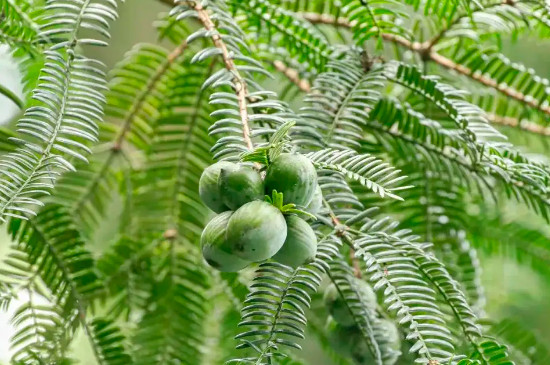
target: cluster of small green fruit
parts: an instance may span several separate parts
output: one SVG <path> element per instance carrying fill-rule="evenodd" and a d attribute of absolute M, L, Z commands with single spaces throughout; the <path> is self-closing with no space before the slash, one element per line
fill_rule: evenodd
<path fill-rule="evenodd" d="M 322 194 L 317 182 L 317 174 L 313 164 L 301 154 L 282 153 L 265 168 L 265 179 L 258 169 L 248 164 L 222 161 L 205 168 L 199 182 L 200 197 L 207 206 L 218 214 L 207 225 L 202 232 L 201 245 L 203 255 L 208 264 L 221 271 L 228 272 L 239 271 L 253 262 L 259 262 L 272 258 L 276 261 L 296 268 L 313 260 L 317 250 L 317 240 L 314 232 L 308 223 L 296 215 L 304 209 L 313 214 L 319 210 L 322 204 Z"/>
<path fill-rule="evenodd" d="M 372 364 L 376 363 L 352 315 L 349 305 L 340 294 L 336 286 L 332 284 L 326 288 L 324 296 L 325 305 L 330 314 L 326 326 L 326 330 L 327 336 L 332 348 L 339 354 L 344 357 L 353 359 L 356 364 L 361 365 Z M 385 336 L 390 348 L 396 352 L 393 357 L 385 359 L 384 364 L 393 364 L 397 361 L 401 343 L 398 330 L 394 323 L 385 319 L 378 319 L 379 332 Z M 365 302 L 375 318 L 377 302 L 376 295 L 372 289 L 367 283 L 360 279 L 354 278 L 354 285 L 363 302 Z"/>

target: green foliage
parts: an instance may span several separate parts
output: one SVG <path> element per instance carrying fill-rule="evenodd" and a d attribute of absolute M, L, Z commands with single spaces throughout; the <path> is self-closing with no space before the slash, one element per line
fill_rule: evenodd
<path fill-rule="evenodd" d="M 12 364 L 67 364 L 76 362 L 74 337 L 84 336 L 97 364 L 216 364 L 220 363 L 306 365 L 308 354 L 299 352 L 305 341 L 319 341 L 325 358 L 344 364 L 370 359 L 374 364 L 547 364 L 550 355 L 542 339 L 518 318 L 484 321 L 486 299 L 480 277 L 485 256 L 505 256 L 520 265 L 529 265 L 545 281 L 550 274 L 547 224 L 550 216 L 550 167 L 529 142 L 532 134 L 549 135 L 545 128 L 550 111 L 549 81 L 504 51 L 502 39 L 549 39 L 550 10 L 544 1 L 294 0 L 179 0 L 155 21 L 159 42 L 134 45 L 108 73 L 92 55 L 95 46 L 107 46 L 110 24 L 117 19 L 118 0 L 0 0 L 0 41 L 15 56 L 31 97 L 19 98 L 3 84 L 0 94 L 23 111 L 19 119 L 0 129 L 0 217 L 14 242 L 0 269 L 0 309 L 13 311 Z M 218 273 L 204 263 L 200 253 L 200 235 L 213 214 L 202 201 L 198 187 L 203 170 L 217 161 L 251 163 L 262 185 L 275 161 L 290 162 L 290 155 L 306 162 L 310 183 L 292 198 L 306 205 L 318 183 L 322 193 L 313 216 L 292 202 L 284 202 L 291 192 L 266 191 L 266 205 L 284 223 L 282 214 L 300 214 L 315 233 L 318 243 L 315 261 L 293 268 L 269 259 L 236 273 Z M 329 311 L 319 298 L 327 283 L 334 287 L 351 322 L 353 358 L 336 355 L 325 327 Z M 259 242 L 246 242 L 255 249 L 284 233 L 256 211 L 248 212 L 239 225 L 254 221 L 273 230 Z M 512 131 L 528 143 L 514 147 L 501 132 L 501 123 L 520 127 Z M 362 297 L 358 279 L 370 283 L 377 294 L 377 302 Z M 398 350 L 386 322 L 398 325 L 402 346 Z M 542 220 L 510 216 L 509 209 L 528 210 Z"/>
<path fill-rule="evenodd" d="M 79 37 L 79 28 L 90 28 L 98 37 L 108 37 L 109 22 L 116 18 L 116 2 L 112 1 L 86 2 L 75 5 L 68 2 L 59 2 L 47 1 L 45 8 L 47 21 L 40 25 L 39 37 L 54 38 L 55 42 L 44 52 L 45 61 L 38 84 L 33 92 L 34 103 L 26 109 L 25 114 L 18 122 L 18 131 L 25 139 L 19 139 L 21 146 L 17 150 L 3 157 L 1 174 L 4 188 L 0 194 L 0 219 L 5 220 L 6 216 L 21 217 L 34 213 L 31 206 L 42 205 L 37 197 L 46 194 L 53 186 L 59 172 L 75 169 L 68 159 L 86 160 L 85 154 L 91 152 L 86 143 L 97 141 L 97 122 L 102 119 L 104 98 L 101 92 L 104 88 L 104 72 L 99 68 L 100 63 L 75 52 L 76 46 L 89 45 L 107 45 L 103 40 Z"/>
<path fill-rule="evenodd" d="M 114 325 L 111 321 L 105 319 L 97 318 L 92 322 L 90 326 L 93 333 L 94 348 L 99 349 L 100 353 L 98 360 L 101 364 L 127 364 L 131 359 L 124 347 L 124 336 L 120 333 L 120 329 Z"/>
<path fill-rule="evenodd" d="M 246 2 L 236 0 L 234 1 L 228 1 L 230 5 L 246 14 L 248 24 L 242 27 L 248 32 L 255 33 L 255 36 L 261 39 L 265 38 L 265 43 L 271 47 L 281 47 L 287 49 L 290 56 L 295 57 L 298 62 L 306 63 L 306 67 L 316 70 L 322 70 L 329 59 L 331 51 L 331 47 L 328 43 L 324 35 L 309 23 L 295 18 L 292 13 L 287 12 L 276 6 L 271 5 L 269 1 L 261 0 Z"/>

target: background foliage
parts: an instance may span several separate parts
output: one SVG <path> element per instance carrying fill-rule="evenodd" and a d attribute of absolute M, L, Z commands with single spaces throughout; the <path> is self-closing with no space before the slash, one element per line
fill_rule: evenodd
<path fill-rule="evenodd" d="M 429 326 L 417 332 L 429 341 L 405 340 L 400 363 L 409 364 L 416 358 L 427 358 L 422 347 L 451 354 L 491 364 L 505 363 L 477 353 L 482 348 L 508 346 L 504 358 L 519 364 L 546 364 L 548 359 L 548 255 L 548 183 L 547 152 L 548 86 L 544 47 L 548 33 L 548 5 L 541 1 L 484 2 L 452 1 L 435 2 L 351 1 L 216 1 L 202 2 L 236 63 L 233 73 L 223 72 L 227 60 L 212 45 L 212 34 L 201 30 L 210 24 L 181 8 L 168 15 L 171 6 L 157 2 L 73 1 L 51 2 L 2 0 L 1 41 L 9 46 L 22 74 L 24 94 L 4 80 L 6 108 L 27 110 L 0 130 L 2 157 L 1 215 L 11 236 L 2 265 L 1 304 L 11 314 L 11 357 L 14 363 L 62 363 L 70 359 L 86 363 L 223 363 L 226 359 L 251 357 L 252 363 L 266 361 L 252 351 L 234 350 L 239 332 L 240 310 L 252 278 L 262 286 L 269 264 L 242 275 L 219 275 L 203 264 L 197 250 L 197 238 L 210 213 L 200 203 L 196 189 L 201 170 L 216 158 L 234 156 L 247 148 L 237 132 L 226 134 L 229 128 L 241 128 L 233 119 L 240 99 L 235 87 L 235 70 L 256 94 L 247 100 L 257 144 L 286 119 L 296 120 L 293 143 L 313 149 L 351 150 L 392 164 L 399 172 L 378 167 L 351 170 L 350 154 L 320 171 L 325 196 L 336 217 L 362 232 L 348 242 L 331 237 L 321 242 L 318 262 L 298 273 L 277 267 L 277 277 L 291 288 L 300 274 L 312 281 L 306 299 L 312 296 L 305 339 L 288 339 L 309 349 L 324 348 L 318 358 L 310 358 L 311 351 L 281 350 L 295 359 L 281 363 L 343 363 L 323 339 L 324 311 L 316 291 L 317 275 L 327 281 L 325 270 L 349 280 L 352 263 L 333 255 L 337 247 L 347 258 L 350 245 L 360 259 L 392 252 L 393 257 L 408 257 L 410 277 L 421 271 L 423 286 L 439 289 L 429 301 L 438 305 L 451 337 L 443 343 L 430 341 L 432 321 L 413 316 L 411 320 Z M 422 264 L 433 252 L 445 266 L 448 274 L 432 277 Z M 361 271 L 384 288 L 384 269 L 392 279 L 392 267 L 371 265 Z M 380 293 L 379 314 L 393 318 L 404 316 L 385 306 Z M 259 338 L 261 351 L 279 353 L 268 344 L 280 335 Z M 317 225 L 320 233 L 333 223 L 327 210 Z M 414 332 L 409 318 L 402 327 L 403 336 Z M 112 23 L 110 46 L 101 47 Z M 267 330 L 284 328 L 284 322 L 268 324 Z M 471 326 L 474 321 L 482 325 L 483 338 Z M 104 99 L 99 92 L 104 79 L 108 81 Z M 334 169 L 345 172 L 348 182 L 333 173 Z M 265 94 L 262 89 L 277 91 L 277 96 Z M 395 184 L 389 182 L 399 176 L 407 176 Z M 398 186 L 413 186 L 405 190 L 392 190 Z M 265 67 L 275 79 L 266 78 Z M 274 289 L 284 303 L 284 294 Z M 299 318 L 293 320 L 304 331 Z"/>

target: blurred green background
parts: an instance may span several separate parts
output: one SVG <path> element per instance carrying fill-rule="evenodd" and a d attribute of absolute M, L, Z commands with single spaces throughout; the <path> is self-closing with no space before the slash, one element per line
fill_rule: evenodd
<path fill-rule="evenodd" d="M 483 279 L 487 300 L 486 310 L 489 317 L 495 319 L 503 319 L 512 314 L 517 318 L 522 318 L 524 325 L 535 333 L 541 342 L 550 345 L 550 283 L 546 282 L 526 265 L 517 265 L 514 260 L 497 257 L 489 257 L 480 252 L 483 270 Z M 101 59 L 110 69 L 137 42 L 156 42 L 156 33 L 152 24 L 158 17 L 159 12 L 168 11 L 167 6 L 153 0 L 135 0 L 124 3 L 120 9 L 120 19 L 113 25 L 112 36 L 109 47 L 101 49 L 95 48 L 92 57 Z M 503 44 L 504 52 L 512 58 L 536 69 L 538 74 L 550 77 L 550 43 L 544 44 L 521 40 L 505 40 Z M 0 52 L 0 82 L 17 92 L 21 92 L 16 68 L 4 52 Z M 0 363 L 7 362 L 10 356 L 8 348 L 11 329 L 9 322 L 10 313 L 0 313 Z M 314 365 L 335 365 L 328 361 L 317 345 L 306 341 L 301 355 Z M 74 343 L 75 357 L 82 359 L 84 364 L 94 364 L 86 339 L 80 338 Z M 13 118 L 17 113 L 17 109 L 7 100 L 0 96 L 0 125 Z M 98 233 L 96 238 L 97 244 L 96 248 L 107 243 L 102 238 L 114 230 L 113 223 L 104 225 L 104 231 Z M 548 153 L 547 147 L 539 140 L 528 141 L 522 140 L 522 145 L 528 145 L 538 152 Z M 0 255 L 5 255 L 10 244 L 8 238 L 2 231 L 0 238 Z M 509 214 L 517 215 L 517 206 L 513 206 Z M 513 130 L 505 131 L 514 142 Z M 116 202 L 113 207 L 113 217 L 117 209 Z M 107 222 L 116 222 L 116 219 L 108 219 Z M 13 303 L 12 308 L 18 307 L 18 303 Z"/>

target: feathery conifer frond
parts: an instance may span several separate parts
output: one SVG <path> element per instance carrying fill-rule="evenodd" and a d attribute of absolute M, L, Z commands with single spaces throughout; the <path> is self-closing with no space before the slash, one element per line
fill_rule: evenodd
<path fill-rule="evenodd" d="M 514 365 L 515 363 L 511 361 L 509 355 L 507 347 L 491 339 L 487 339 L 479 344 L 480 350 L 471 354 L 469 359 L 465 359 L 458 362 L 458 365 L 474 365 L 478 364 L 503 365 Z"/>
<path fill-rule="evenodd" d="M 72 335 L 74 335 L 75 328 L 74 326 L 75 314 L 72 314 L 67 321 L 64 314 L 60 312 L 58 307 L 47 302 L 43 304 L 38 304 L 37 301 L 44 298 L 35 298 L 36 294 L 29 290 L 29 300 L 17 309 L 12 318 L 12 323 L 17 330 L 11 339 L 11 345 L 14 352 L 12 358 L 13 362 L 19 364 L 41 364 L 51 362 L 62 364 L 69 361 L 68 354 L 68 347 Z"/>
<path fill-rule="evenodd" d="M 141 233 L 162 233 L 168 230 L 174 230 L 191 243 L 195 243 L 210 213 L 200 200 L 197 188 L 201 173 L 211 162 L 209 151 L 214 144 L 214 139 L 207 134 L 210 123 L 208 114 L 212 109 L 208 103 L 209 92 L 201 89 L 202 82 L 210 75 L 211 70 L 196 66 L 187 66 L 189 70 L 194 70 L 194 78 L 186 74 L 176 78 L 170 86 L 170 104 L 165 105 L 166 115 L 158 121 L 155 131 L 155 137 L 150 146 L 144 171 L 136 174 L 136 192 L 132 202 L 132 219 L 136 228 Z"/>
<path fill-rule="evenodd" d="M 485 314 L 484 309 L 486 301 L 485 292 L 481 279 L 482 269 L 480 260 L 478 256 L 478 252 L 464 236 L 465 231 L 460 231 L 454 234 L 449 234 L 446 241 L 440 247 L 436 247 L 437 253 L 441 258 L 450 274 L 455 278 L 460 285 L 473 311 L 480 317 Z"/>
<path fill-rule="evenodd" d="M 115 0 L 94 1 L 88 0 L 77 5 L 64 1 L 50 1 L 46 2 L 47 21 L 41 25 L 39 36 L 57 39 L 45 53 L 46 61 L 41 73 L 40 81 L 33 93 L 33 99 L 37 102 L 27 109 L 24 116 L 18 123 L 18 132 L 28 139 L 19 139 L 22 147 L 0 159 L 0 175 L 2 186 L 0 197 L 0 219 L 4 221 L 7 216 L 21 218 L 34 214 L 31 206 L 42 205 L 36 197 L 47 193 L 54 185 L 60 171 L 75 169 L 66 157 L 86 161 L 85 155 L 90 151 L 86 144 L 97 141 L 97 122 L 102 119 L 104 98 L 101 92 L 104 88 L 104 74 L 99 67 L 99 63 L 75 53 L 76 46 L 85 45 L 106 45 L 104 41 L 79 36 L 79 28 L 88 28 L 94 31 L 94 36 L 109 37 L 108 29 L 109 21 L 116 19 L 116 4 Z"/>
<path fill-rule="evenodd" d="M 201 38 L 211 38 L 214 44 L 214 48 L 206 48 L 200 51 L 193 57 L 192 62 L 201 62 L 210 57 L 220 55 L 225 67 L 213 73 L 205 82 L 203 87 L 218 86 L 229 86 L 234 94 L 223 91 L 212 94 L 210 103 L 221 106 L 211 116 L 222 117 L 210 127 L 210 134 L 218 138 L 216 143 L 213 147 L 214 159 L 222 159 L 233 158 L 254 148 L 252 138 L 274 131 L 268 127 L 285 124 L 283 117 L 293 117 L 287 107 L 275 99 L 271 99 L 272 93 L 264 91 L 251 78 L 252 74 L 267 74 L 260 63 L 244 53 L 250 53 L 244 41 L 243 33 L 229 13 L 224 4 L 217 1 L 209 1 L 206 8 L 200 4 L 187 1 L 181 1 L 182 5 L 174 9 L 173 13 L 179 20 L 191 17 L 197 17 L 205 27 L 188 36 L 188 42 Z M 221 25 L 216 26 L 212 21 L 210 11 Z M 258 125 L 253 134 L 251 128 L 253 124 Z M 265 109 L 260 113 L 255 111 Z"/>
<path fill-rule="evenodd" d="M 246 15 L 246 30 L 250 32 L 253 30 L 258 38 L 265 37 L 268 44 L 273 47 L 281 47 L 287 49 L 291 57 L 295 57 L 298 62 L 304 63 L 311 69 L 318 71 L 323 70 L 330 57 L 331 52 L 331 48 L 322 33 L 315 29 L 308 23 L 295 18 L 292 13 L 287 12 L 265 0 L 247 1 L 230 0 L 230 5 L 236 9 L 242 10 Z M 272 37 L 278 37 L 276 40 Z"/>
<path fill-rule="evenodd" d="M 498 217 L 492 217 L 489 215 L 485 217 L 488 223 L 481 225 L 479 221 L 479 217 L 472 217 L 472 221 L 468 221 L 469 230 L 466 232 L 470 238 L 473 245 L 490 254 L 497 254 L 511 258 L 519 262 L 529 265 L 546 276 L 548 273 L 548 262 L 550 259 L 550 247 L 548 243 L 549 238 L 546 234 L 523 223 L 515 222 L 507 222 Z"/>
<path fill-rule="evenodd" d="M 482 9 L 483 5 L 477 0 L 472 1 L 466 0 L 445 0 L 438 2 L 425 2 L 418 0 L 406 0 L 405 3 L 412 6 L 415 10 L 427 15 L 433 15 L 440 19 L 448 21 L 454 17 L 459 11 L 469 14 L 472 10 L 470 9 L 478 7 Z"/>
<path fill-rule="evenodd" d="M 0 41 L 10 46 L 17 55 L 23 52 L 34 56 L 38 55 L 38 51 L 36 43 L 40 29 L 37 22 L 39 14 L 40 1 L 3 0 L 0 0 L 0 14 L 2 14 L 2 20 L 0 23 Z"/>
<path fill-rule="evenodd" d="M 171 92 L 169 85 L 182 73 L 182 55 L 187 47 L 187 43 L 183 40 L 171 52 L 160 46 L 145 44 L 138 45 L 126 54 L 124 60 L 117 65 L 110 75 L 109 90 L 107 96 L 106 116 L 118 120 L 119 128 L 113 141 L 113 148 L 120 149 L 124 140 L 141 149 L 147 149 L 157 120 L 158 120 L 163 109 L 162 104 Z M 136 68 L 137 63 L 140 67 Z"/>
<path fill-rule="evenodd" d="M 453 344 L 454 340 L 435 298 L 436 292 L 422 279 L 422 275 L 414 263 L 414 259 L 408 256 L 405 248 L 400 244 L 400 240 L 386 235 L 373 233 L 355 240 L 356 255 L 364 260 L 367 267 L 366 272 L 372 282 L 375 290 L 384 289 L 385 303 L 390 311 L 396 311 L 399 318 L 399 324 L 405 327 L 408 332 L 407 339 L 414 341 L 410 351 L 417 353 L 419 359 L 443 361 L 447 361 L 453 357 L 457 359 Z"/>
<path fill-rule="evenodd" d="M 465 140 L 471 140 L 501 139 L 502 135 L 489 125 L 482 110 L 476 106 L 467 102 L 464 98 L 464 92 L 456 89 L 449 85 L 445 84 L 438 80 L 438 77 L 424 75 L 417 67 L 396 63 L 390 63 L 386 69 L 386 76 L 391 80 L 411 89 L 431 101 L 439 108 L 448 115 L 449 119 L 455 123 L 457 128 L 463 130 Z"/>
<path fill-rule="evenodd" d="M 242 311 L 242 320 L 239 325 L 247 327 L 246 331 L 239 334 L 236 338 L 243 342 L 237 348 L 242 349 L 249 348 L 253 350 L 253 356 L 232 360 L 232 362 L 259 364 L 269 364 L 273 358 L 284 356 L 283 348 L 302 348 L 295 340 L 304 338 L 304 328 L 307 322 L 305 310 L 310 306 L 311 296 L 318 288 L 322 279 L 321 275 L 328 269 L 326 262 L 332 260 L 338 249 L 339 243 L 334 236 L 329 235 L 319 242 L 317 256 L 314 262 L 294 270 L 284 265 L 273 262 L 261 264 L 257 271 L 257 275 L 251 286 L 251 291 L 244 303 Z"/>
<path fill-rule="evenodd" d="M 124 342 L 124 336 L 120 333 L 120 329 L 109 320 L 101 318 L 95 318 L 90 325 L 90 328 L 93 334 L 93 345 L 97 350 L 98 362 L 102 365 L 125 365 L 131 363 L 131 359 L 126 350 L 121 344 Z"/>
<path fill-rule="evenodd" d="M 302 109 L 301 114 L 305 130 L 317 138 L 306 137 L 306 142 L 316 147 L 326 146 L 337 149 L 358 147 L 358 141 L 361 137 L 361 128 L 368 116 L 368 112 L 374 105 L 380 94 L 379 90 L 384 84 L 383 69 L 379 68 L 371 70 L 365 70 L 357 57 L 349 57 L 348 61 L 332 61 L 327 66 L 327 71 L 321 74 L 316 78 L 311 92 L 304 100 L 311 105 Z M 299 137 L 294 137 L 296 144 L 301 144 L 303 139 Z"/>
<path fill-rule="evenodd" d="M 90 236 L 95 228 L 99 225 L 104 216 L 106 210 L 109 206 L 115 190 L 118 185 L 118 181 L 113 166 L 117 160 L 121 160 L 120 154 L 108 152 L 107 154 L 97 154 L 91 159 L 89 163 L 81 163 L 76 165 L 77 170 L 65 173 L 58 181 L 53 195 L 46 199 L 47 202 L 57 204 L 65 207 L 74 222 L 82 231 L 83 235 Z"/>
<path fill-rule="evenodd" d="M 34 89 L 34 100 L 11 99 L 26 110 L 13 131 L 0 129 L 0 220 L 6 220 L 14 244 L 0 271 L 0 308 L 7 310 L 20 298 L 24 302 L 14 315 L 14 364 L 74 363 L 73 338 L 83 334 L 98 364 L 140 364 L 173 363 L 210 365 L 222 362 L 295 365 L 307 363 L 297 351 L 310 331 L 328 358 L 339 364 L 371 362 L 381 365 L 403 363 L 492 365 L 544 361 L 549 354 L 524 327 L 507 324 L 479 326 L 478 316 L 485 316 L 479 249 L 487 256 L 506 255 L 520 265 L 529 264 L 546 280 L 549 258 L 546 231 L 535 218 L 529 226 L 506 213 L 520 202 L 545 219 L 550 217 L 550 170 L 547 159 L 533 155 L 532 134 L 547 135 L 549 81 L 504 54 L 501 38 L 549 38 L 550 9 L 544 1 L 452 0 L 435 1 L 355 0 L 161 0 L 173 8 L 170 15 L 158 14 L 156 43 L 135 45 L 113 69 L 106 85 L 102 64 L 84 56 L 109 37 L 109 25 L 116 17 L 118 0 L 0 0 L 0 40 L 17 57 L 27 89 Z M 282 150 L 302 154 L 314 164 L 322 197 L 310 225 L 320 242 L 315 262 L 293 269 L 269 260 L 237 273 L 216 273 L 201 258 L 201 232 L 213 214 L 201 200 L 198 187 L 202 172 L 215 161 L 254 162 L 263 179 L 264 169 Z M 348 340 L 365 350 L 337 354 L 326 323 L 329 315 L 340 324 L 317 290 L 331 280 L 355 324 Z M 358 280 L 368 280 L 380 295 L 369 300 L 362 298 Z M 388 319 L 400 325 L 403 354 L 389 334 Z M 502 141 L 501 125 L 521 125 L 505 134 L 521 147 Z M 42 62 L 40 76 L 31 69 Z M 382 50 L 382 41 L 396 50 Z M 297 115 L 290 106 L 303 107 Z"/>
<path fill-rule="evenodd" d="M 549 80 L 536 74 L 535 70 L 517 62 L 512 61 L 504 55 L 496 50 L 477 45 L 463 46 L 459 51 L 452 49 L 448 52 L 452 54 L 452 59 L 456 64 L 469 70 L 468 72 L 474 79 L 479 78 L 481 74 L 484 81 L 484 85 L 494 89 L 508 98 L 519 101 L 525 106 L 533 109 L 547 115 L 550 113 Z"/>
<path fill-rule="evenodd" d="M 362 298 L 356 284 L 353 283 L 354 277 L 351 269 L 340 257 L 330 262 L 330 268 L 327 273 L 333 283 L 336 287 L 339 294 L 344 298 L 347 308 L 353 317 L 354 321 L 359 329 L 375 364 L 379 365 L 391 359 L 395 359 L 399 354 L 389 346 L 387 342 L 386 333 L 380 333 L 379 328 L 380 327 L 376 313 L 376 308 L 372 308 L 370 303 L 366 303 L 365 298 Z"/>
<path fill-rule="evenodd" d="M 381 46 L 382 34 L 395 34 L 406 35 L 407 31 L 399 25 L 407 16 L 405 10 L 398 1 L 390 0 L 373 0 L 369 1 L 353 0 L 342 0 L 343 11 L 347 16 L 349 20 L 354 22 L 352 30 L 356 43 L 361 44 L 375 36 L 379 42 L 378 46 Z"/>
<path fill-rule="evenodd" d="M 359 200 L 347 182 L 345 176 L 339 172 L 328 170 L 320 170 L 318 173 L 318 181 L 323 193 L 323 198 L 328 204 L 332 211 L 339 219 L 344 220 L 348 219 L 356 215 L 360 212 L 364 210 L 364 206 Z"/>
<path fill-rule="evenodd" d="M 341 150 L 324 149 L 306 155 L 314 164 L 318 169 L 338 171 L 349 179 L 357 181 L 363 186 L 377 194 L 383 197 L 387 196 L 391 198 L 401 200 L 401 198 L 393 192 L 402 190 L 408 187 L 396 186 L 407 177 L 400 175 L 400 170 L 397 170 L 387 163 L 380 160 L 373 156 L 366 154 L 357 154 L 351 150 Z"/>
<path fill-rule="evenodd" d="M 176 243 L 172 240 L 164 251 L 158 264 L 157 272 L 158 280 L 149 299 L 140 322 L 140 327 L 132 340 L 134 351 L 135 364 L 172 363 L 176 361 L 185 364 L 195 364 L 200 360 L 204 329 L 203 325 L 208 309 L 205 292 L 210 287 L 210 281 L 204 269 L 197 265 L 197 258 L 184 257 L 183 253 L 174 252 Z"/>
<path fill-rule="evenodd" d="M 110 318 L 117 318 L 123 316 L 129 317 L 131 313 L 146 307 L 147 301 L 154 286 L 154 274 L 152 270 L 152 262 L 154 254 L 154 249 L 159 245 L 160 239 L 143 240 L 137 241 L 123 236 L 108 249 L 97 261 L 97 268 L 104 280 L 107 293 L 115 300 L 110 307 Z"/>
<path fill-rule="evenodd" d="M 550 361 L 550 351 L 547 346 L 547 345 L 542 342 L 537 334 L 531 331 L 520 322 L 510 319 L 505 319 L 499 322 L 489 324 L 489 333 L 490 333 L 500 339 L 505 340 L 507 344 L 512 344 L 512 351 L 519 351 L 524 358 L 523 361 L 529 361 L 534 364 L 543 363 Z"/>
<path fill-rule="evenodd" d="M 67 311 L 75 309 L 82 315 L 90 299 L 98 295 L 103 288 L 96 272 L 93 258 L 87 250 L 79 232 L 74 226 L 71 218 L 63 207 L 53 204 L 45 207 L 34 219 L 27 221 L 15 218 L 9 222 L 9 229 L 13 240 L 21 245 L 28 256 L 28 260 L 37 266 L 37 272 L 51 292 L 57 302 L 65 306 Z"/>

